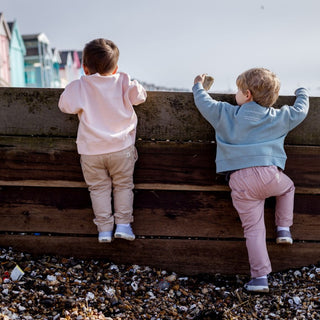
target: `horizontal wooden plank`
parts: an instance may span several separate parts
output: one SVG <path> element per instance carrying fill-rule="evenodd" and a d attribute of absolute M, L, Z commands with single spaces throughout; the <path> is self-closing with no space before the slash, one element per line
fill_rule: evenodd
<path fill-rule="evenodd" d="M 6 235 L 0 234 L 0 247 L 11 247 L 15 250 L 32 253 L 37 255 L 46 254 L 55 254 L 61 256 L 70 256 L 84 258 L 104 259 L 119 264 L 137 264 L 143 266 L 148 266 L 175 272 L 181 275 L 212 274 L 249 274 L 247 254 L 244 241 L 181 240 L 155 239 L 138 239 L 132 242 L 119 239 L 110 244 L 99 244 L 96 238 L 80 237 L 59 237 Z M 320 255 L 320 243 L 297 243 L 289 247 L 280 246 L 273 243 L 268 243 L 268 249 L 274 272 L 318 263 Z"/>
<path fill-rule="evenodd" d="M 74 139 L 11 137 L 3 137 L 0 147 L 0 181 L 31 180 L 52 180 L 83 181 L 79 158 L 75 146 Z M 204 177 L 213 181 L 225 181 L 221 175 L 217 176 L 214 171 L 214 156 L 212 149 L 201 143 L 189 144 L 170 142 L 157 143 L 138 141 L 137 146 L 139 154 L 139 159 L 136 166 L 135 175 L 135 183 L 142 183 L 149 182 L 156 183 L 162 182 L 169 183 L 180 184 L 188 181 L 188 184 L 205 184 Z"/>
<path fill-rule="evenodd" d="M 57 106 L 62 89 L 18 88 L 0 88 L 0 135 L 5 135 L 75 137 L 78 123 L 77 116 L 61 113 Z M 147 102 L 137 107 L 136 111 L 139 119 L 137 137 L 146 140 L 154 139 L 159 140 L 175 140 L 180 141 L 197 140 L 208 141 L 214 140 L 214 132 L 210 125 L 202 117 L 194 105 L 192 92 L 148 92 Z M 287 143 L 291 144 L 312 145 L 320 145 L 320 128 L 318 124 L 320 117 L 320 97 L 310 97 L 310 108 L 307 119 L 287 136 Z M 234 95 L 228 94 L 211 94 L 216 99 L 234 103 Z M 281 96 L 275 106 L 286 104 L 292 105 L 294 101 L 294 96 Z"/>
<path fill-rule="evenodd" d="M 33 187 L 51 187 L 58 188 L 56 187 L 67 188 L 85 188 L 87 187 L 84 181 L 83 182 L 62 180 L 18 180 L 10 181 L 0 180 L 0 186 L 10 186 Z M 195 185 L 180 185 L 176 184 L 144 183 L 139 184 L 135 184 L 135 190 L 164 190 L 187 191 L 230 191 L 230 188 L 226 185 L 199 186 Z M 312 193 L 306 188 L 302 190 L 302 193 Z M 314 193 L 318 193 L 316 189 L 309 189 Z"/>
<path fill-rule="evenodd" d="M 158 189 L 169 188 L 177 190 L 211 190 L 226 191 L 228 187 L 223 175 L 215 174 L 215 156 L 216 146 L 212 143 L 201 143 L 155 142 L 137 141 L 137 147 L 139 155 L 135 172 L 135 183 L 141 188 Z M 63 187 L 85 187 L 79 160 L 75 145 L 74 139 L 49 138 L 11 137 L 2 137 L 0 148 L 0 185 L 44 186 Z M 320 146 L 295 146 L 287 145 L 286 150 L 288 157 L 286 173 L 294 180 L 298 193 L 319 193 L 320 185 Z"/>
<path fill-rule="evenodd" d="M 61 89 L 15 88 L 0 88 L 0 116 L 1 120 L 0 135 L 16 135 L 41 136 L 45 135 L 54 136 L 76 136 L 78 121 L 76 116 L 70 115 L 62 114 L 58 108 L 59 97 L 63 90 Z"/>
<path fill-rule="evenodd" d="M 0 186 L 11 186 L 32 187 L 42 187 L 63 188 L 86 188 L 87 186 L 85 182 L 83 181 L 79 181 L 57 180 L 16 180 L 10 181 L 4 180 L 0 180 Z"/>
<path fill-rule="evenodd" d="M 83 182 L 83 178 L 80 163 L 80 158 L 77 152 L 74 139 L 68 139 L 41 137 L 7 137 L 2 136 L 0 139 L 0 180 L 64 180 L 79 181 Z"/>
<path fill-rule="evenodd" d="M 206 186 L 184 185 L 173 184 L 145 183 L 135 184 L 135 190 L 161 190 L 184 191 L 215 191 L 219 192 L 230 191 L 230 188 L 226 185 L 210 185 Z M 33 187 L 42 187 L 65 188 L 86 188 L 85 182 L 72 181 L 58 180 L 20 180 L 10 181 L 0 180 L 0 186 L 10 186 Z M 320 188 L 306 188 L 296 187 L 295 194 L 320 194 Z"/>
<path fill-rule="evenodd" d="M 193 237 L 221 239 L 244 238 L 240 220 L 232 204 L 229 192 L 193 192 L 146 190 L 135 191 L 134 208 L 134 220 L 133 227 L 137 236 L 184 237 Z M 24 232 L 31 233 L 35 232 L 46 233 L 97 235 L 96 227 L 93 223 L 93 214 L 88 192 L 83 189 L 19 188 L 5 188 L 1 191 L 0 214 L 1 224 L 0 231 Z M 320 221 L 319 216 L 320 196 L 310 195 L 297 195 L 296 199 L 294 223 L 292 230 L 294 238 L 300 241 L 305 240 L 320 240 Z M 267 238 L 275 239 L 274 213 L 275 199 L 267 199 L 266 204 L 265 216 L 267 231 Z"/>

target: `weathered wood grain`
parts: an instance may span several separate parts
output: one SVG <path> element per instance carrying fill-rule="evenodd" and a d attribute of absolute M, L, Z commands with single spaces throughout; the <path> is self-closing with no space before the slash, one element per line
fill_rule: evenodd
<path fill-rule="evenodd" d="M 62 89 L 10 88 L 0 88 L 0 135 L 14 135 L 76 137 L 78 121 L 75 115 L 62 114 L 57 106 Z M 154 139 L 158 140 L 195 141 L 201 140 L 206 141 L 214 141 L 214 131 L 208 123 L 202 117 L 195 107 L 192 93 L 166 92 L 148 92 L 147 102 L 135 108 L 140 122 L 138 124 L 137 137 L 146 140 Z M 288 135 L 286 142 L 290 144 L 313 145 L 320 145 L 320 128 L 314 119 L 320 119 L 320 97 L 310 97 L 310 111 L 306 120 Z M 294 96 L 281 96 L 275 106 L 286 104 L 292 105 L 294 101 Z M 213 98 L 234 103 L 234 95 L 228 94 L 213 94 Z"/>
<path fill-rule="evenodd" d="M 244 238 L 240 220 L 232 204 L 229 192 L 194 192 L 147 190 L 139 190 L 135 192 L 134 209 L 134 219 L 133 227 L 137 236 L 185 237 L 221 239 Z M 97 231 L 93 221 L 93 214 L 88 192 L 84 189 L 24 188 L 7 188 L 1 190 L 0 214 L 2 231 L 23 232 L 34 232 L 79 235 L 96 235 Z M 300 240 L 311 240 L 320 241 L 320 213 L 316 209 L 320 207 L 320 195 L 314 195 L 306 198 L 305 195 L 297 195 L 293 230 L 294 238 Z M 274 211 L 275 201 L 271 198 L 266 201 L 265 217 L 267 230 L 267 238 L 275 239 Z"/>
<path fill-rule="evenodd" d="M 143 266 L 147 265 L 161 270 L 174 271 L 180 275 L 211 274 L 221 273 L 222 269 L 224 274 L 249 274 L 249 269 L 245 242 L 233 241 L 188 240 L 148 239 L 138 239 L 132 242 L 119 239 L 110 244 L 99 244 L 95 238 L 89 237 L 63 237 L 2 235 L 0 237 L 0 246 L 4 247 L 11 246 L 18 250 L 22 250 L 36 255 L 49 254 L 58 254 L 62 256 L 71 256 L 85 258 L 99 258 L 119 264 L 137 264 Z M 296 268 L 312 264 L 319 260 L 320 254 L 320 243 L 297 243 L 289 247 L 282 247 L 273 243 L 268 243 L 268 249 L 272 265 L 274 271 Z"/>
<path fill-rule="evenodd" d="M 192 93 L 162 92 L 149 92 L 147 102 L 135 108 L 139 119 L 137 134 L 139 158 L 135 172 L 134 230 L 138 238 L 133 242 L 118 240 L 109 245 L 98 243 L 89 194 L 84 182 L 75 143 L 78 121 L 76 116 L 61 113 L 57 106 L 62 89 L 0 88 L 0 246 L 11 246 L 16 250 L 28 251 L 37 254 L 55 254 L 108 259 L 118 263 L 128 263 L 152 266 L 186 274 L 212 273 L 248 273 L 249 269 L 244 239 L 240 221 L 231 201 L 229 188 L 223 176 L 215 173 L 215 152 L 214 131 L 195 108 Z M 281 270 L 317 263 L 320 259 L 320 128 L 318 124 L 320 116 L 320 98 L 310 98 L 310 112 L 306 120 L 288 135 L 285 146 L 288 157 L 286 172 L 296 184 L 295 215 L 292 231 L 295 242 L 291 247 L 282 247 L 275 245 L 274 206 L 276 201 L 272 198 L 266 201 L 265 217 L 268 247 L 274 270 Z M 277 102 L 277 107 L 285 104 L 292 105 L 295 98 L 282 96 Z M 234 95 L 212 94 L 214 98 L 234 103 Z M 24 237 L 18 233 L 28 233 Z M 32 236 L 38 232 L 41 236 Z"/>
<path fill-rule="evenodd" d="M 3 136 L 0 146 L 0 184 L 5 186 L 7 180 L 9 185 L 14 185 L 14 181 L 21 181 L 21 185 L 37 185 L 37 180 L 40 186 L 47 182 L 47 186 L 67 186 L 67 182 L 77 182 L 70 187 L 84 187 L 83 178 L 78 155 L 76 149 L 74 139 L 27 137 L 13 137 Z M 158 184 L 187 185 L 193 191 L 192 186 L 223 186 L 220 190 L 229 190 L 223 175 L 215 173 L 215 155 L 216 147 L 215 143 L 177 142 L 159 142 L 137 141 L 137 147 L 139 155 L 134 177 L 136 184 L 150 184 L 149 188 Z M 286 172 L 296 184 L 297 192 L 310 193 L 319 193 L 320 187 L 320 146 L 298 146 L 286 145 L 287 159 Z M 33 179 L 35 184 L 31 183 Z"/>

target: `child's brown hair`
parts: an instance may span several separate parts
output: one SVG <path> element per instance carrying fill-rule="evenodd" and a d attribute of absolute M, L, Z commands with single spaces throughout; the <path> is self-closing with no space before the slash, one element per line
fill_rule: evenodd
<path fill-rule="evenodd" d="M 119 50 L 117 46 L 110 40 L 100 38 L 91 41 L 85 45 L 83 52 L 83 65 L 88 68 L 90 74 L 98 73 L 103 74 L 112 73 L 116 68 L 118 63 L 119 55 Z"/>
<path fill-rule="evenodd" d="M 237 77 L 236 83 L 239 89 L 244 93 L 248 90 L 251 92 L 254 101 L 261 105 L 261 106 L 270 107 L 275 103 L 278 98 L 279 94 L 280 86 L 280 82 L 277 76 L 272 72 L 267 69 L 263 68 L 253 68 L 244 72 Z"/>

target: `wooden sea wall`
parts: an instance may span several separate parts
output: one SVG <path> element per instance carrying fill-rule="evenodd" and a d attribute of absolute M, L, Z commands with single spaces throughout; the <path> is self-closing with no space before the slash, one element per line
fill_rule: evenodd
<path fill-rule="evenodd" d="M 215 173 L 215 152 L 214 131 L 194 107 L 192 93 L 149 92 L 147 102 L 135 108 L 139 119 L 136 144 L 139 154 L 135 174 L 134 229 L 137 239 L 133 242 L 117 239 L 110 244 L 98 244 L 89 194 L 84 183 L 75 143 L 78 121 L 76 116 L 61 113 L 57 106 L 61 89 L 0 88 L 0 246 L 37 254 L 54 254 L 92 258 L 104 258 L 114 262 L 147 265 L 188 275 L 204 273 L 211 274 L 219 272 L 224 274 L 249 273 L 249 267 L 241 223 L 231 201 L 229 188 L 223 178 Z M 267 199 L 265 214 L 268 248 L 274 271 L 318 263 L 320 257 L 320 98 L 312 97 L 310 101 L 310 111 L 306 120 L 288 135 L 286 142 L 287 161 L 286 172 L 295 182 L 296 188 L 294 224 L 292 228 L 294 246 L 282 247 L 275 244 L 274 199 Z M 281 96 L 276 105 L 293 104 L 294 96 Z M 213 97 L 234 103 L 234 96 L 214 94 Z"/>

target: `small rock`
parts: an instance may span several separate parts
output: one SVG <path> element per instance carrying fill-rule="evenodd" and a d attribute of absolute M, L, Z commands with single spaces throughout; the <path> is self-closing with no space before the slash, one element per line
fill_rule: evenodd
<path fill-rule="evenodd" d="M 8 288 L 5 289 L 1 292 L 5 295 L 8 295 L 9 293 L 9 292 Z"/>
<path fill-rule="evenodd" d="M 136 291 L 138 290 L 138 285 L 135 281 L 131 283 L 131 286 L 135 292 Z"/>
<path fill-rule="evenodd" d="M 296 270 L 294 273 L 294 275 L 296 278 L 301 277 L 302 274 L 301 273 L 299 270 Z"/>
<path fill-rule="evenodd" d="M 48 275 L 47 276 L 47 280 L 50 282 L 55 282 L 57 280 L 56 276 Z"/>
<path fill-rule="evenodd" d="M 203 288 L 202 291 L 203 294 L 206 294 L 210 291 L 206 288 Z"/>
<path fill-rule="evenodd" d="M 96 297 L 95 296 L 92 292 L 88 292 L 86 296 L 86 300 L 92 300 Z"/>
<path fill-rule="evenodd" d="M 176 274 L 172 274 L 169 276 L 165 277 L 165 280 L 169 282 L 172 282 L 176 280 L 177 279 Z"/>
<path fill-rule="evenodd" d="M 294 296 L 293 299 L 294 303 L 297 305 L 301 304 L 301 300 L 298 296 Z"/>
<path fill-rule="evenodd" d="M 170 287 L 170 283 L 167 281 L 163 280 L 159 282 L 158 288 L 161 290 L 166 290 Z"/>

